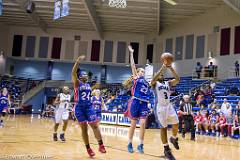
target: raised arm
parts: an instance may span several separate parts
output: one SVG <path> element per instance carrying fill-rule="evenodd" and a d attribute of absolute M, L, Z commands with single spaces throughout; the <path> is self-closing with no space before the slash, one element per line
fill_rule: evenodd
<path fill-rule="evenodd" d="M 131 88 L 133 79 L 133 76 L 130 77 L 126 80 L 123 82 L 123 86 L 126 88 Z"/>
<path fill-rule="evenodd" d="M 129 45 L 128 47 L 130 54 L 130 63 L 132 71 L 132 74 L 135 76 L 137 76 L 137 70 L 135 64 L 133 55 L 134 51 L 132 47 L 132 46 Z"/>
<path fill-rule="evenodd" d="M 82 55 L 78 57 L 72 69 L 72 81 L 74 84 L 74 88 L 78 83 L 78 81 L 77 70 L 80 63 L 85 57 L 86 56 Z"/>
<path fill-rule="evenodd" d="M 91 90 L 100 89 L 100 83 L 97 83 L 91 87 L 93 89 Z"/>
<path fill-rule="evenodd" d="M 107 109 L 105 104 L 103 98 L 101 98 L 102 102 L 102 110 L 106 110 Z"/>
<path fill-rule="evenodd" d="M 173 70 L 172 66 L 167 67 L 169 68 L 172 73 L 174 77 L 174 79 L 170 80 L 169 83 L 170 86 L 175 86 L 179 83 L 180 79 L 179 75 L 178 75 L 174 69 Z"/>
<path fill-rule="evenodd" d="M 166 66 L 164 63 L 161 68 L 159 70 L 154 76 L 151 82 L 151 86 L 154 87 L 155 87 L 157 81 L 159 77 L 159 76 L 163 75 L 166 70 Z"/>

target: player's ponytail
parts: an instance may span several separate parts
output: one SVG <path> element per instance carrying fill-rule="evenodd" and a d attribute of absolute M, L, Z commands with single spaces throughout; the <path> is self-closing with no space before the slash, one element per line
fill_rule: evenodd
<path fill-rule="evenodd" d="M 123 82 L 123 86 L 126 88 L 128 88 L 128 89 L 132 87 L 132 84 L 133 76 L 130 77 L 126 80 Z"/>

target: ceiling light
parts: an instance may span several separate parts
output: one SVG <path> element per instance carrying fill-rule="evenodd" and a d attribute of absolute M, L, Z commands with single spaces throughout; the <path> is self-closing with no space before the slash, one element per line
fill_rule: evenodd
<path fill-rule="evenodd" d="M 166 2 L 172 5 L 177 5 L 177 3 L 173 0 L 163 0 Z"/>

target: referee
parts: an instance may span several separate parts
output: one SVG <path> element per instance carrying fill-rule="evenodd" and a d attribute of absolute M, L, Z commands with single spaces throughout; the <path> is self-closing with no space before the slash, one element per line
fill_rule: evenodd
<path fill-rule="evenodd" d="M 185 136 L 185 134 L 189 128 L 191 132 L 191 140 L 195 141 L 195 136 L 194 119 L 192 113 L 193 106 L 190 102 L 190 97 L 188 95 L 184 95 L 183 97 L 183 101 L 181 105 L 180 106 L 180 112 L 182 113 L 183 117 L 184 127 L 182 133 L 183 139 Z"/>

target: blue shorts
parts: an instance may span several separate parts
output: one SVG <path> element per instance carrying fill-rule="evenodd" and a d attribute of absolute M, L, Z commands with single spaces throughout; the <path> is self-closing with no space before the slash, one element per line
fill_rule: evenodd
<path fill-rule="evenodd" d="M 0 115 L 4 109 L 4 106 L 0 106 Z"/>
<path fill-rule="evenodd" d="M 94 109 L 91 105 L 89 106 L 82 106 L 78 104 L 77 104 L 75 108 L 75 116 L 77 119 L 79 123 L 96 123 L 100 121 L 97 118 L 97 117 L 96 113 Z"/>
<path fill-rule="evenodd" d="M 3 110 L 7 110 L 8 109 L 8 105 L 0 105 L 0 113 L 4 112 L 3 111 Z"/>
<path fill-rule="evenodd" d="M 150 111 L 150 109 L 148 107 L 148 103 L 134 98 L 131 98 L 128 103 L 128 108 L 126 112 L 125 111 L 125 116 L 129 117 L 131 119 L 135 119 L 133 120 L 140 119 L 146 119 L 146 118 L 148 115 Z"/>
<path fill-rule="evenodd" d="M 100 112 L 96 112 L 96 113 L 97 118 L 100 122 L 102 118 L 102 113 Z"/>

